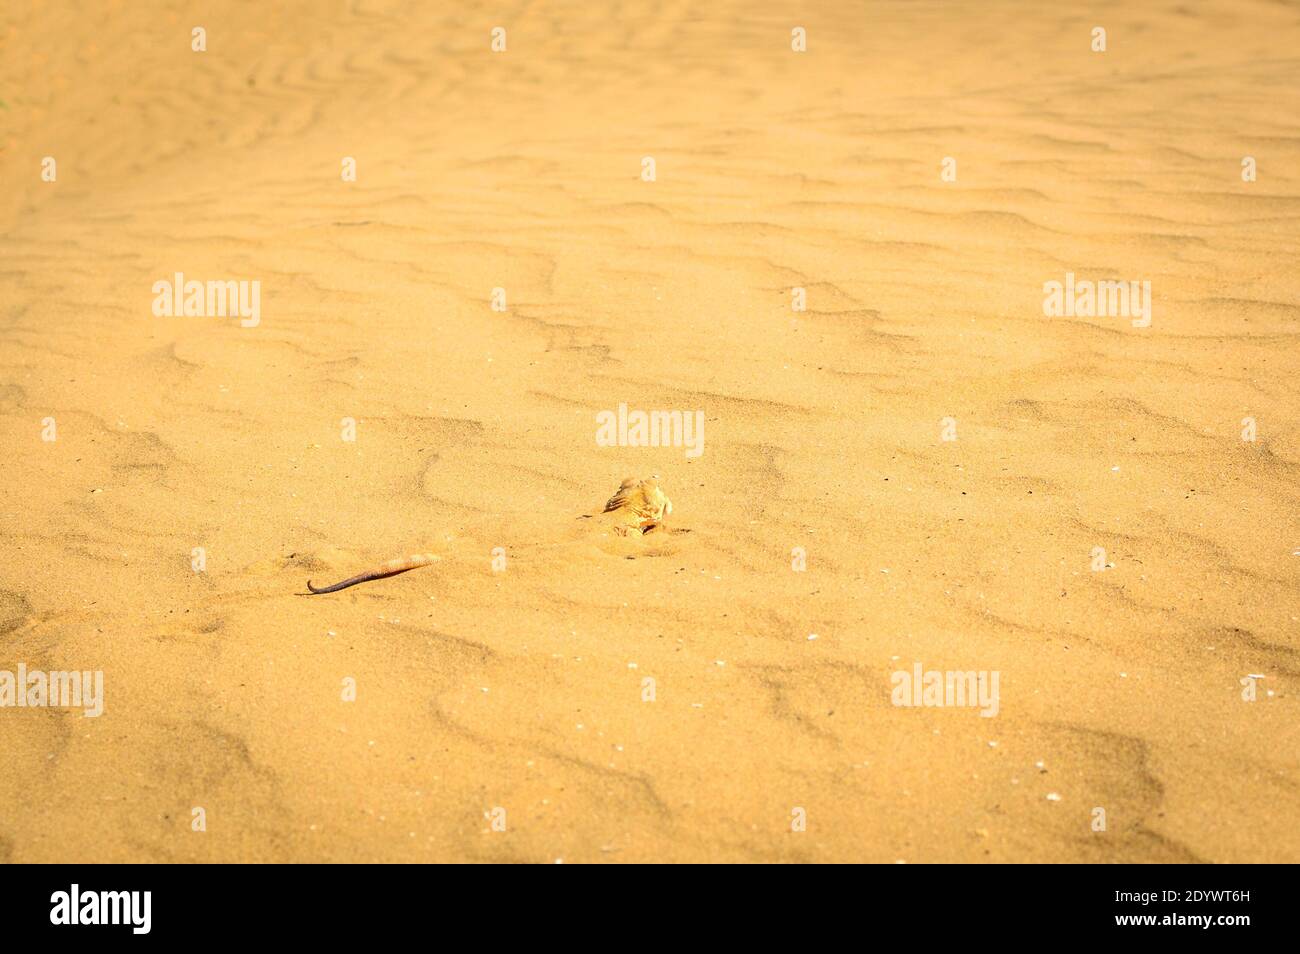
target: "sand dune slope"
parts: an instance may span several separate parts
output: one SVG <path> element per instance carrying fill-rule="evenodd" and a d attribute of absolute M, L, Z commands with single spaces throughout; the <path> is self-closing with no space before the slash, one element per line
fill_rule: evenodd
<path fill-rule="evenodd" d="M 105 712 L 0 708 L 0 859 L 11 861 L 1300 861 L 1300 269 L 1300 8 L 1279 2 L 1104 4 L 1074 15 L 1027 3 L 391 4 L 141 4 L 102 1 L 0 10 L 0 669 L 103 670 Z M 891 678 L 923 668 L 1000 673 L 998 711 L 892 705 Z M 1150 282 L 1151 326 L 1113 315 L 1044 315 L 1044 282 L 1084 279 Z M 620 407 L 703 415 L 703 450 L 601 445 L 596 415 Z M 260 281 L 260 318 L 154 315 L 154 282 Z M 656 475 L 675 505 L 665 527 L 621 537 L 593 517 L 624 477 Z M 306 579 L 334 581 L 404 553 L 439 554 L 437 565 L 326 596 L 304 596 Z M 1107 28 L 1107 52 L 1088 48 L 1096 24 Z"/>

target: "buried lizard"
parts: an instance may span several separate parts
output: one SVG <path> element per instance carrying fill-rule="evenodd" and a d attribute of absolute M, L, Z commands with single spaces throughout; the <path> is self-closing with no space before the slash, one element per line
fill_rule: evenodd
<path fill-rule="evenodd" d="M 657 529 L 672 511 L 672 504 L 659 487 L 657 474 L 645 479 L 628 478 L 623 481 L 618 490 L 605 504 L 602 515 L 609 515 L 613 530 L 620 535 L 645 534 Z M 312 594 L 332 593 L 362 583 L 397 575 L 438 562 L 441 558 L 434 554 L 416 554 L 388 561 L 373 569 L 328 586 L 316 587 L 308 580 L 307 587 Z"/>

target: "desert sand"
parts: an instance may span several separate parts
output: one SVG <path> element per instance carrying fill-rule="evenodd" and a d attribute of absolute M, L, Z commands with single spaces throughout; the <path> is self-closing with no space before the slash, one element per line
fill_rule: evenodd
<path fill-rule="evenodd" d="M 104 714 L 52 708 L 0 708 L 0 859 L 12 862 L 245 861 L 1300 862 L 1300 431 L 1300 55 L 1300 7 L 1271 0 L 1086 4 L 824 3 L 187 4 L 5 3 L 0 34 L 0 669 L 103 670 Z M 1044 285 L 1065 277 L 1150 282 L 1153 319 L 1044 315 Z M 704 413 L 703 451 L 597 443 L 597 415 L 620 407 Z M 893 706 L 891 676 L 924 669 L 1000 673 L 999 709 Z M 154 315 L 154 282 L 258 280 L 261 318 Z M 675 508 L 658 530 L 621 538 L 594 517 L 624 478 L 654 474 Z M 305 591 L 412 552 L 438 554 L 435 565 L 321 597 Z"/>

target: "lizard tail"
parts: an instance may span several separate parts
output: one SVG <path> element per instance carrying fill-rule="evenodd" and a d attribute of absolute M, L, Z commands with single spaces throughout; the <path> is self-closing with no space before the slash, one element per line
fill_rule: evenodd
<path fill-rule="evenodd" d="M 391 560 L 368 572 L 344 580 L 329 586 L 317 588 L 308 580 L 307 587 L 312 594 L 332 593 L 354 585 L 402 573 L 428 565 L 439 560 L 438 556 L 431 554 L 417 554 L 407 557 Z"/>

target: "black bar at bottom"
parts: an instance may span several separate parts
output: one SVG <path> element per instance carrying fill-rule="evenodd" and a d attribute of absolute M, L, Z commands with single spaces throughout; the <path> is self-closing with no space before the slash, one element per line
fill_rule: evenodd
<path fill-rule="evenodd" d="M 477 931 L 488 943 L 501 928 L 537 938 L 655 936 L 679 922 L 702 936 L 770 939 L 770 932 L 843 930 L 861 936 L 880 927 L 898 929 L 919 941 L 1051 937 L 1186 941 L 1201 938 L 1219 944 L 1295 935 L 1290 883 L 1295 869 L 1285 866 L 917 866 L 731 867 L 724 871 L 682 866 L 625 867 L 604 871 L 597 882 L 586 881 L 591 872 L 553 871 L 544 882 L 522 868 L 419 866 L 53 866 L 0 868 L 0 917 L 6 940 L 145 943 L 292 937 L 297 944 L 360 941 L 437 930 L 447 944 L 466 931 Z"/>

